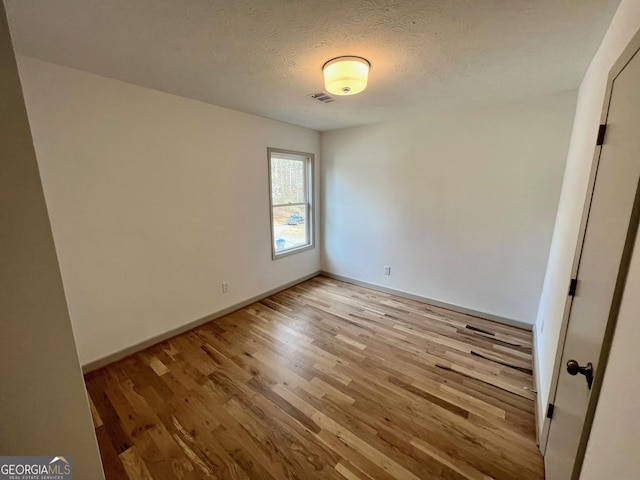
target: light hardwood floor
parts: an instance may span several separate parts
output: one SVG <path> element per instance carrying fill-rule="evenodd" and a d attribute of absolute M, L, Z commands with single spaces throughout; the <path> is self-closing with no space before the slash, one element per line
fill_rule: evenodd
<path fill-rule="evenodd" d="M 503 325 L 319 276 L 299 285 L 85 376 L 107 479 L 359 479 L 540 480 L 544 477 L 542 460 L 535 443 L 533 396 L 523 387 L 532 387 L 531 333 Z"/>

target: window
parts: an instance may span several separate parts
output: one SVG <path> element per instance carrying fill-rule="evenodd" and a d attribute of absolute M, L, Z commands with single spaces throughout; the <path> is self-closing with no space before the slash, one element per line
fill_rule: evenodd
<path fill-rule="evenodd" d="M 313 154 L 273 149 L 268 149 L 269 163 L 272 253 L 273 259 L 293 253 L 313 248 L 313 211 L 312 207 L 313 163 Z"/>

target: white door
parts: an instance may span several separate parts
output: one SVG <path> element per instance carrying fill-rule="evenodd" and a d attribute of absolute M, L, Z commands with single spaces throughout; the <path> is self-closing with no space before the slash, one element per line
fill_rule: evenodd
<path fill-rule="evenodd" d="M 567 363 L 573 360 L 573 373 L 591 363 L 595 374 L 612 303 L 614 290 L 621 266 L 622 255 L 629 229 L 629 224 L 640 176 L 640 54 L 636 54 L 614 81 L 607 119 L 607 129 L 596 176 L 577 275 L 577 286 L 571 307 L 559 374 L 545 457 L 546 480 L 571 480 L 591 391 L 584 370 L 573 376 L 567 370 Z"/>

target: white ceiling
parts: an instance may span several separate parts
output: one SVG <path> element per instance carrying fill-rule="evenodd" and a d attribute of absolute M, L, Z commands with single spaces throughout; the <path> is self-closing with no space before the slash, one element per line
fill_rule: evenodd
<path fill-rule="evenodd" d="M 225 107 L 322 130 L 373 123 L 415 113 L 479 105 L 525 97 L 540 96 L 577 87 L 609 24 L 620 0 L 165 0 L 5 0 L 17 53 Z M 326 105 L 306 96 L 323 90 L 321 67 L 325 61 L 340 55 L 365 56 L 372 64 L 368 90 Z"/>

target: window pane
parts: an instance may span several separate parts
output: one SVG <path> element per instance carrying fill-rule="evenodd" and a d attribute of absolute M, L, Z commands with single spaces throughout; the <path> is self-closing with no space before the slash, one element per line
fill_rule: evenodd
<path fill-rule="evenodd" d="M 304 206 L 289 206 L 285 207 L 273 207 L 273 226 L 274 242 L 276 254 L 291 249 L 306 245 L 309 243 L 307 236 L 307 229 Z"/>
<path fill-rule="evenodd" d="M 273 204 L 302 203 L 306 201 L 305 188 L 305 161 L 280 158 L 274 156 L 271 160 L 272 203 Z"/>
<path fill-rule="evenodd" d="M 269 148 L 269 169 L 271 198 L 272 234 L 271 241 L 273 259 L 291 253 L 296 253 L 313 247 L 312 231 L 313 213 L 312 194 L 313 154 L 299 152 L 285 151 Z"/>

